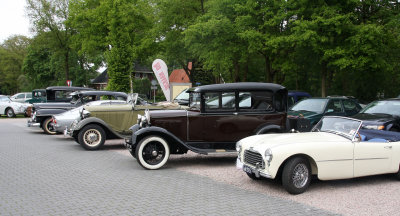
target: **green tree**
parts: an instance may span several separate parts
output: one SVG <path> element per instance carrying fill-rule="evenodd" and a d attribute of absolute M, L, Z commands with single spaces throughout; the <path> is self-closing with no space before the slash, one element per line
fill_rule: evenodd
<path fill-rule="evenodd" d="M 108 0 L 75 0 L 71 2 L 71 16 L 67 23 L 80 33 L 73 36 L 73 46 L 79 48 L 79 53 L 98 64 L 105 59 L 108 70 L 109 80 L 108 89 L 112 90 L 129 92 L 130 88 L 130 82 L 132 69 L 134 60 L 147 57 L 154 43 L 153 37 L 150 36 L 149 32 L 153 24 L 152 17 L 153 14 L 151 5 L 147 1 L 139 0 L 120 0 L 116 1 Z"/>
<path fill-rule="evenodd" d="M 218 78 L 221 76 L 224 77 L 226 82 L 237 82 L 242 80 L 246 80 L 246 76 L 245 72 L 241 78 L 241 64 L 247 64 L 248 59 L 246 42 L 239 37 L 237 31 L 238 27 L 235 22 L 237 15 L 235 9 L 237 4 L 241 2 L 240 0 L 236 1 L 226 0 L 222 1 L 218 0 L 210 0 L 206 5 L 206 13 L 198 18 L 196 23 L 190 25 L 184 33 L 185 34 L 186 46 L 193 54 L 192 55 L 197 57 L 203 64 L 205 70 L 212 71 L 213 75 Z"/>
<path fill-rule="evenodd" d="M 30 89 L 27 85 L 26 87 L 24 82 L 18 82 L 18 78 L 23 75 L 22 70 L 23 61 L 26 55 L 26 51 L 28 46 L 30 42 L 30 39 L 24 36 L 15 35 L 17 36 L 11 36 L 0 45 L 0 77 L 2 77 L 0 80 L 0 89 L 3 94 L 12 94 L 16 93 L 20 91 L 25 91 Z"/>
<path fill-rule="evenodd" d="M 197 81 L 194 79 L 196 71 L 194 69 L 201 65 L 199 61 L 190 49 L 185 44 L 185 38 L 184 31 L 191 25 L 196 23 L 196 19 L 205 13 L 205 6 L 206 0 L 154 0 L 155 13 L 154 16 L 156 17 L 155 24 L 153 29 L 157 43 L 158 56 L 162 56 L 162 57 L 168 65 L 172 65 L 171 69 L 179 68 L 183 68 L 193 84 Z M 188 62 L 192 62 L 192 69 L 188 68 Z"/>
<path fill-rule="evenodd" d="M 68 18 L 69 12 L 68 8 L 69 0 L 27 0 L 27 4 L 28 14 L 33 25 L 33 29 L 38 33 L 45 32 L 49 32 L 49 36 L 53 37 L 53 40 L 51 40 L 53 47 L 58 48 L 54 50 L 59 53 L 60 56 L 63 56 L 64 60 L 64 64 L 59 66 L 62 66 L 65 72 L 64 76 L 65 80 L 70 80 L 70 55 L 71 51 L 70 46 L 70 39 L 72 31 L 68 25 L 65 25 L 65 22 Z"/>

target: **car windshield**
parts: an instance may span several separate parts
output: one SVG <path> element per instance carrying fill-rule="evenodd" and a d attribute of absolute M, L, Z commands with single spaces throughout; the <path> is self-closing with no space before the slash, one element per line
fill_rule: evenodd
<path fill-rule="evenodd" d="M 365 108 L 360 111 L 360 113 L 367 113 L 369 114 L 380 113 L 393 115 L 400 116 L 400 101 L 395 101 L 388 100 L 384 101 L 376 101 L 372 102 L 365 107 Z"/>
<path fill-rule="evenodd" d="M 328 100 L 329 99 L 320 98 L 322 99 L 305 99 L 297 103 L 292 107 L 291 107 L 290 111 L 309 111 L 317 113 L 323 113 L 325 107 Z"/>
<path fill-rule="evenodd" d="M 336 134 L 351 139 L 353 139 L 355 135 L 359 129 L 362 123 L 362 121 L 355 119 L 343 117 L 325 116 L 325 117 L 321 119 L 318 123 L 312 130 L 312 132 L 327 132 Z"/>
<path fill-rule="evenodd" d="M 80 99 L 79 95 L 76 94 L 72 96 L 72 100 L 69 102 L 72 104 L 76 104 L 79 100 Z"/>
<path fill-rule="evenodd" d="M 195 109 L 200 110 L 201 94 L 199 93 L 190 93 L 189 97 L 190 105 L 189 107 L 192 109 Z"/>
<path fill-rule="evenodd" d="M 177 100 L 187 100 L 185 101 L 189 100 L 189 93 L 185 92 L 188 90 L 186 89 L 184 90 L 174 98 Z"/>

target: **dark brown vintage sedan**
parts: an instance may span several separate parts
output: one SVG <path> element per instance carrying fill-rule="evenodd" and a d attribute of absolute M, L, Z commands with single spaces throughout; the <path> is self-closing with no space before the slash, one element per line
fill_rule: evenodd
<path fill-rule="evenodd" d="M 237 141 L 245 137 L 258 134 L 282 132 L 286 130 L 287 102 L 287 89 L 281 85 L 269 83 L 230 83 L 201 86 L 189 89 L 189 108 L 185 110 L 172 110 L 146 111 L 144 116 L 138 116 L 138 124 L 131 127 L 133 134 L 131 138 L 126 140 L 125 144 L 132 156 L 136 158 L 140 165 L 147 169 L 157 169 L 166 164 L 170 154 L 184 154 L 189 150 L 201 154 L 225 153 L 236 152 L 235 145 Z"/>

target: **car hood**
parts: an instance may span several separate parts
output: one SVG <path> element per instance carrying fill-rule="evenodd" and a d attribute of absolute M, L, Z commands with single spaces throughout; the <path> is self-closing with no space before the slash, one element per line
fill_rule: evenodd
<path fill-rule="evenodd" d="M 321 116 L 321 114 L 315 112 L 302 110 L 300 111 L 288 111 L 288 117 L 292 116 L 296 117 L 303 116 L 305 118 L 310 120 L 319 116 Z"/>
<path fill-rule="evenodd" d="M 153 110 L 149 112 L 151 118 L 163 118 L 174 117 L 187 116 L 187 111 L 185 110 Z"/>
<path fill-rule="evenodd" d="M 352 116 L 353 118 L 361 120 L 366 124 L 375 123 L 382 123 L 389 122 L 394 120 L 399 119 L 399 117 L 388 114 L 378 113 L 360 113 L 353 116 Z"/>
<path fill-rule="evenodd" d="M 76 107 L 76 105 L 71 103 L 36 103 L 35 102 L 34 107 L 36 110 L 39 109 L 44 109 L 63 108 Z"/>
<path fill-rule="evenodd" d="M 274 148 L 278 148 L 284 146 L 289 148 L 294 145 L 312 145 L 313 143 L 318 144 L 331 142 L 332 143 L 338 142 L 349 141 L 350 140 L 339 135 L 334 134 L 325 132 L 307 132 L 303 133 L 293 133 L 273 134 L 257 135 L 248 137 L 238 141 L 242 144 L 242 148 L 247 149 L 251 147 L 255 150 L 261 153 L 265 152 L 265 150 L 269 148 L 273 150 Z"/>

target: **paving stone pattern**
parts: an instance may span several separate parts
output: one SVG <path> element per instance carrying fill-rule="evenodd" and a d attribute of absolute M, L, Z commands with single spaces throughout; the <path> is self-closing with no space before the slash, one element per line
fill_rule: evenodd
<path fill-rule="evenodd" d="M 301 204 L 242 189 L 214 181 L 210 179 L 170 168 L 153 171 L 143 170 L 132 157 L 119 154 L 111 150 L 86 151 L 72 140 L 58 136 L 44 135 L 39 128 L 27 128 L 24 119 L 0 119 L 0 215 L 172 215 L 334 215 L 331 213 Z"/>

